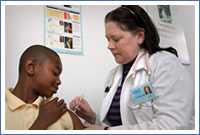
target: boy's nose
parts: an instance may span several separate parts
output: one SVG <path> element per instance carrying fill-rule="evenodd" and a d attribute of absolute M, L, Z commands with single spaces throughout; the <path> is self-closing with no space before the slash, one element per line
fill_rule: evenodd
<path fill-rule="evenodd" d="M 56 85 L 60 85 L 61 83 L 61 82 L 60 78 L 58 78 L 56 83 L 58 84 Z"/>

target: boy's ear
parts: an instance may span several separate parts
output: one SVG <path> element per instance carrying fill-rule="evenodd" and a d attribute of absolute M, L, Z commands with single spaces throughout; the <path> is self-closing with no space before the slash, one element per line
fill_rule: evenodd
<path fill-rule="evenodd" d="M 31 60 L 27 60 L 25 63 L 25 68 L 24 66 L 25 71 L 29 76 L 33 76 L 34 75 L 34 71 L 35 65 L 33 61 L 34 60 L 29 59 Z"/>

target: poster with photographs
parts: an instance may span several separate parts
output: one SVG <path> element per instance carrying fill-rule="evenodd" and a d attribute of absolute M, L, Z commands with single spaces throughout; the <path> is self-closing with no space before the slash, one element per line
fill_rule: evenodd
<path fill-rule="evenodd" d="M 58 52 L 62 53 L 73 54 L 83 54 L 83 49 L 81 41 L 82 40 L 81 33 L 81 17 L 80 6 L 64 5 L 62 6 L 46 6 L 45 15 L 46 13 L 45 22 L 46 20 L 45 41 L 46 45 L 51 48 Z"/>

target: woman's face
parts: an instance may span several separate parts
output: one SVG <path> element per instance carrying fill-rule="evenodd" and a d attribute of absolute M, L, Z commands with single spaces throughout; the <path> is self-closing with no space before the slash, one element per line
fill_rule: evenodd
<path fill-rule="evenodd" d="M 138 53 L 140 48 L 139 45 L 143 42 L 144 38 L 144 32 L 138 32 L 134 34 L 128 31 L 125 31 L 120 28 L 115 22 L 107 22 L 105 26 L 106 36 L 106 37 L 108 41 L 108 48 L 112 53 L 115 59 L 115 61 L 119 64 L 126 64 L 130 62 L 136 57 Z"/>

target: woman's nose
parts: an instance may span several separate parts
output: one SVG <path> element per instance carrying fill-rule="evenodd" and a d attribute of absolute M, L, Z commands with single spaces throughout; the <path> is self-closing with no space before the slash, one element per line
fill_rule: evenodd
<path fill-rule="evenodd" d="M 112 49 L 116 46 L 111 42 L 109 42 L 108 45 L 108 49 Z"/>

